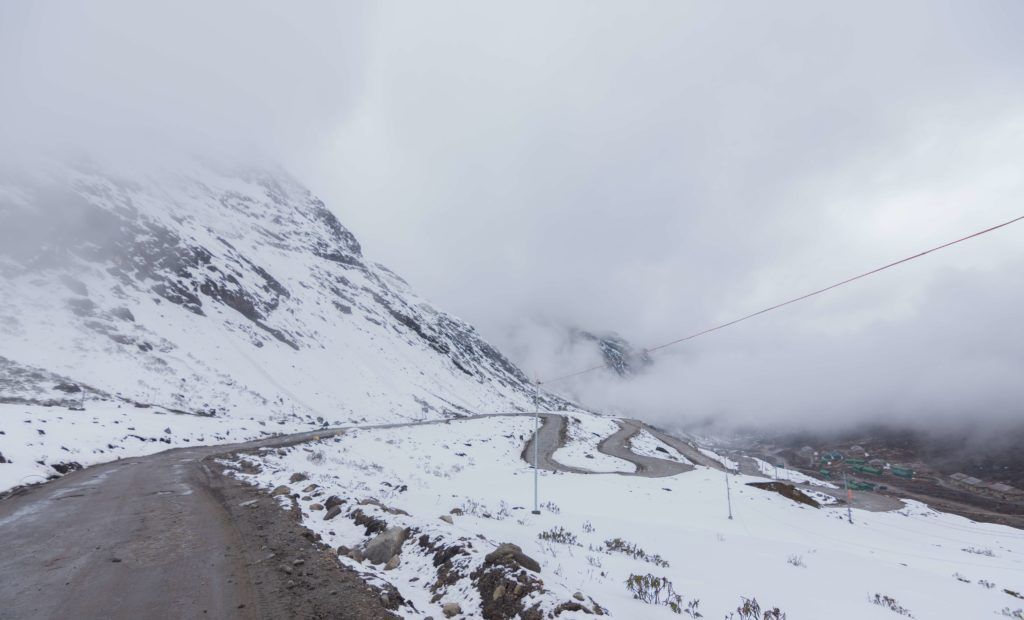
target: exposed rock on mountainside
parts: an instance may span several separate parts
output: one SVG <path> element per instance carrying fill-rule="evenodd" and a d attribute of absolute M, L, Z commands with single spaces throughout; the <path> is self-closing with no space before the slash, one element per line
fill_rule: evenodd
<path fill-rule="evenodd" d="M 284 173 L 261 170 L 228 170 L 196 166 L 171 173 L 127 179 L 95 168 L 78 166 L 0 177 L 0 401 L 67 405 L 85 398 L 120 399 L 184 412 L 223 415 L 297 416 L 322 421 L 440 417 L 465 412 L 526 408 L 530 399 L 526 377 L 463 321 L 443 313 L 415 295 L 404 280 L 382 266 L 366 260 L 357 240 L 322 202 Z"/>
<path fill-rule="evenodd" d="M 572 342 L 585 342 L 594 343 L 598 348 L 607 366 L 621 377 L 627 377 L 641 371 L 654 362 L 645 350 L 637 350 L 626 340 L 615 333 L 597 334 L 584 330 L 574 329 L 569 333 Z"/>

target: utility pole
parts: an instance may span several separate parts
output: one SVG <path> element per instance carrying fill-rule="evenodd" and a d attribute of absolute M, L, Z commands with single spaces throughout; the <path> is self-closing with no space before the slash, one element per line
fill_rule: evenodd
<path fill-rule="evenodd" d="M 733 518 L 731 507 L 731 496 L 729 478 L 729 472 L 727 468 L 725 471 L 726 488 L 727 492 L 728 518 L 730 520 L 734 519 Z"/>
<path fill-rule="evenodd" d="M 853 523 L 852 516 L 852 492 L 849 487 L 847 479 L 847 475 L 845 470 L 843 474 L 844 485 L 846 489 L 847 495 L 847 505 L 848 521 L 851 525 Z"/>
<path fill-rule="evenodd" d="M 535 380 L 534 403 L 534 417 L 535 425 L 533 442 L 534 444 L 534 460 L 533 464 L 534 472 L 534 508 L 531 514 L 540 515 L 539 507 L 538 476 L 539 454 L 539 387 L 540 383 L 539 380 Z"/>

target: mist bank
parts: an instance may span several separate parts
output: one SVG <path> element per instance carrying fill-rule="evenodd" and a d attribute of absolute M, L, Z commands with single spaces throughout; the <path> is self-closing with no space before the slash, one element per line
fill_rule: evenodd
<path fill-rule="evenodd" d="M 878 284 L 868 281 L 651 354 L 653 363 L 625 380 L 604 369 L 544 385 L 593 408 L 638 417 L 664 426 L 681 427 L 711 423 L 722 428 L 835 431 L 882 423 L 922 429 L 963 427 L 1001 428 L 1024 420 L 1024 357 L 1016 316 L 1024 286 L 1024 260 L 1017 259 L 998 269 L 948 269 L 897 315 L 839 325 L 822 319 L 863 303 L 863 295 L 916 278 L 925 266 L 911 265 L 880 276 Z M 543 381 L 602 363 L 596 352 L 567 347 L 557 323 L 531 322 L 527 328 L 505 332 L 510 355 L 526 369 L 536 368 Z M 632 341 L 638 351 L 655 344 Z M 713 317 L 694 327 L 711 326 Z M 679 337 L 685 331 L 665 335 Z"/>

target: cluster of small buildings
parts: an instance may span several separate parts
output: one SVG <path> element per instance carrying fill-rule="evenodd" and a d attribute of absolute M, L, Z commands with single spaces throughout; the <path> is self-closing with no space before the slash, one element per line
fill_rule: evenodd
<path fill-rule="evenodd" d="M 1007 484 L 999 482 L 993 483 L 986 482 L 978 478 L 961 473 L 954 473 L 949 479 L 951 486 L 964 490 L 1002 500 L 1024 500 L 1024 491 Z"/>
<path fill-rule="evenodd" d="M 871 458 L 863 447 L 855 445 L 844 453 L 838 450 L 832 450 L 819 453 L 806 445 L 796 452 L 799 459 L 806 459 L 807 466 L 819 468 L 819 474 L 826 479 L 831 479 L 832 475 L 826 467 L 841 463 L 854 472 L 876 476 L 881 476 L 887 471 L 895 476 L 909 480 L 915 478 L 915 472 L 910 466 L 893 465 L 880 458 Z"/>

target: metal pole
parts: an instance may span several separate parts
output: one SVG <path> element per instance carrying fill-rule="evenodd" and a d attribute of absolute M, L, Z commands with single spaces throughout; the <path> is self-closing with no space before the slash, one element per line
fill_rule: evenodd
<path fill-rule="evenodd" d="M 534 444 L 534 460 L 533 464 L 534 472 L 534 508 L 531 514 L 540 515 L 539 504 L 538 479 L 539 449 L 539 381 L 535 381 L 534 404 L 534 417 L 535 425 L 533 442 Z"/>
<path fill-rule="evenodd" d="M 729 479 L 729 472 L 727 468 L 725 472 L 727 494 L 728 514 L 728 519 L 732 521 L 733 517 L 731 507 L 731 497 Z"/>
<path fill-rule="evenodd" d="M 843 473 L 844 487 L 846 488 L 847 496 L 847 503 L 848 521 L 851 525 L 853 523 L 852 516 L 852 492 L 849 487 L 847 479 L 847 475 L 845 471 Z"/>

